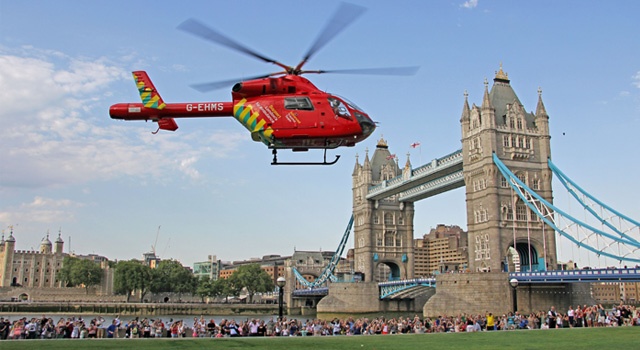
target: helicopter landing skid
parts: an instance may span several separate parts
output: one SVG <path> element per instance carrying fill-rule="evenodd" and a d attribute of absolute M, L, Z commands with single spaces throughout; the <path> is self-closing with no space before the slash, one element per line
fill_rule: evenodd
<path fill-rule="evenodd" d="M 336 155 L 336 159 L 330 162 L 327 162 L 326 158 L 327 156 L 326 151 L 327 153 L 327 149 L 324 149 L 324 155 L 323 162 L 278 162 L 277 157 L 277 149 L 273 149 L 272 153 L 273 155 L 273 159 L 271 163 L 271 165 L 332 165 L 336 163 L 339 159 L 341 155 Z"/>

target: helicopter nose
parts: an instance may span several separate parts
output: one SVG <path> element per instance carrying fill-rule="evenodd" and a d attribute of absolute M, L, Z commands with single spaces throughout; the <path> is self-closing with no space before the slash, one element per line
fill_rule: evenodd
<path fill-rule="evenodd" d="M 372 134 L 376 127 L 375 123 L 368 118 L 359 121 L 363 134 L 365 138 Z"/>
<path fill-rule="evenodd" d="M 361 128 L 362 132 L 362 139 L 368 138 L 367 137 L 371 134 L 372 134 L 376 127 L 375 123 L 366 115 L 356 112 L 355 115 L 358 122 Z"/>

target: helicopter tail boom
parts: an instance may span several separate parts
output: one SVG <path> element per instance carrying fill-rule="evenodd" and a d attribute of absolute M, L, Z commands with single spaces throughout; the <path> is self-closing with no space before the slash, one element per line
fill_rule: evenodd
<path fill-rule="evenodd" d="M 144 71 L 136 71 L 132 72 L 142 103 L 121 103 L 110 106 L 110 115 L 112 119 L 153 121 L 158 123 L 158 130 L 163 130 L 174 131 L 179 128 L 174 118 L 220 117 L 233 116 L 233 107 L 231 102 L 206 102 L 184 103 L 165 103 L 146 72 Z"/>

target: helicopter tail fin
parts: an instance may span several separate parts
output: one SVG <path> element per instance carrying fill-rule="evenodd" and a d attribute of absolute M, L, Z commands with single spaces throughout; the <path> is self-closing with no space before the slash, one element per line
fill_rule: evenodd
<path fill-rule="evenodd" d="M 133 76 L 141 98 L 144 107 L 160 110 L 164 109 L 166 105 L 159 93 L 153 84 L 146 71 L 133 71 Z M 159 118 L 157 121 L 158 125 L 158 129 L 174 131 L 178 129 L 178 125 L 173 118 Z"/>
<path fill-rule="evenodd" d="M 158 92 L 152 82 L 148 75 L 145 71 L 134 71 L 133 74 L 134 79 L 144 106 L 148 108 L 159 109 L 159 110 L 163 109 L 166 105 Z"/>

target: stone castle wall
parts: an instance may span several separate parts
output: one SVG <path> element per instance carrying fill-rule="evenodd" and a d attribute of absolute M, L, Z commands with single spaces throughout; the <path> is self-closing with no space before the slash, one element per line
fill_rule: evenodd
<path fill-rule="evenodd" d="M 0 301 L 27 300 L 27 301 L 65 302 L 73 301 L 92 302 L 122 302 L 126 300 L 126 296 L 109 294 L 102 293 L 101 289 L 92 287 L 88 291 L 83 288 L 41 288 L 19 287 L 2 287 L 0 290 Z"/>

